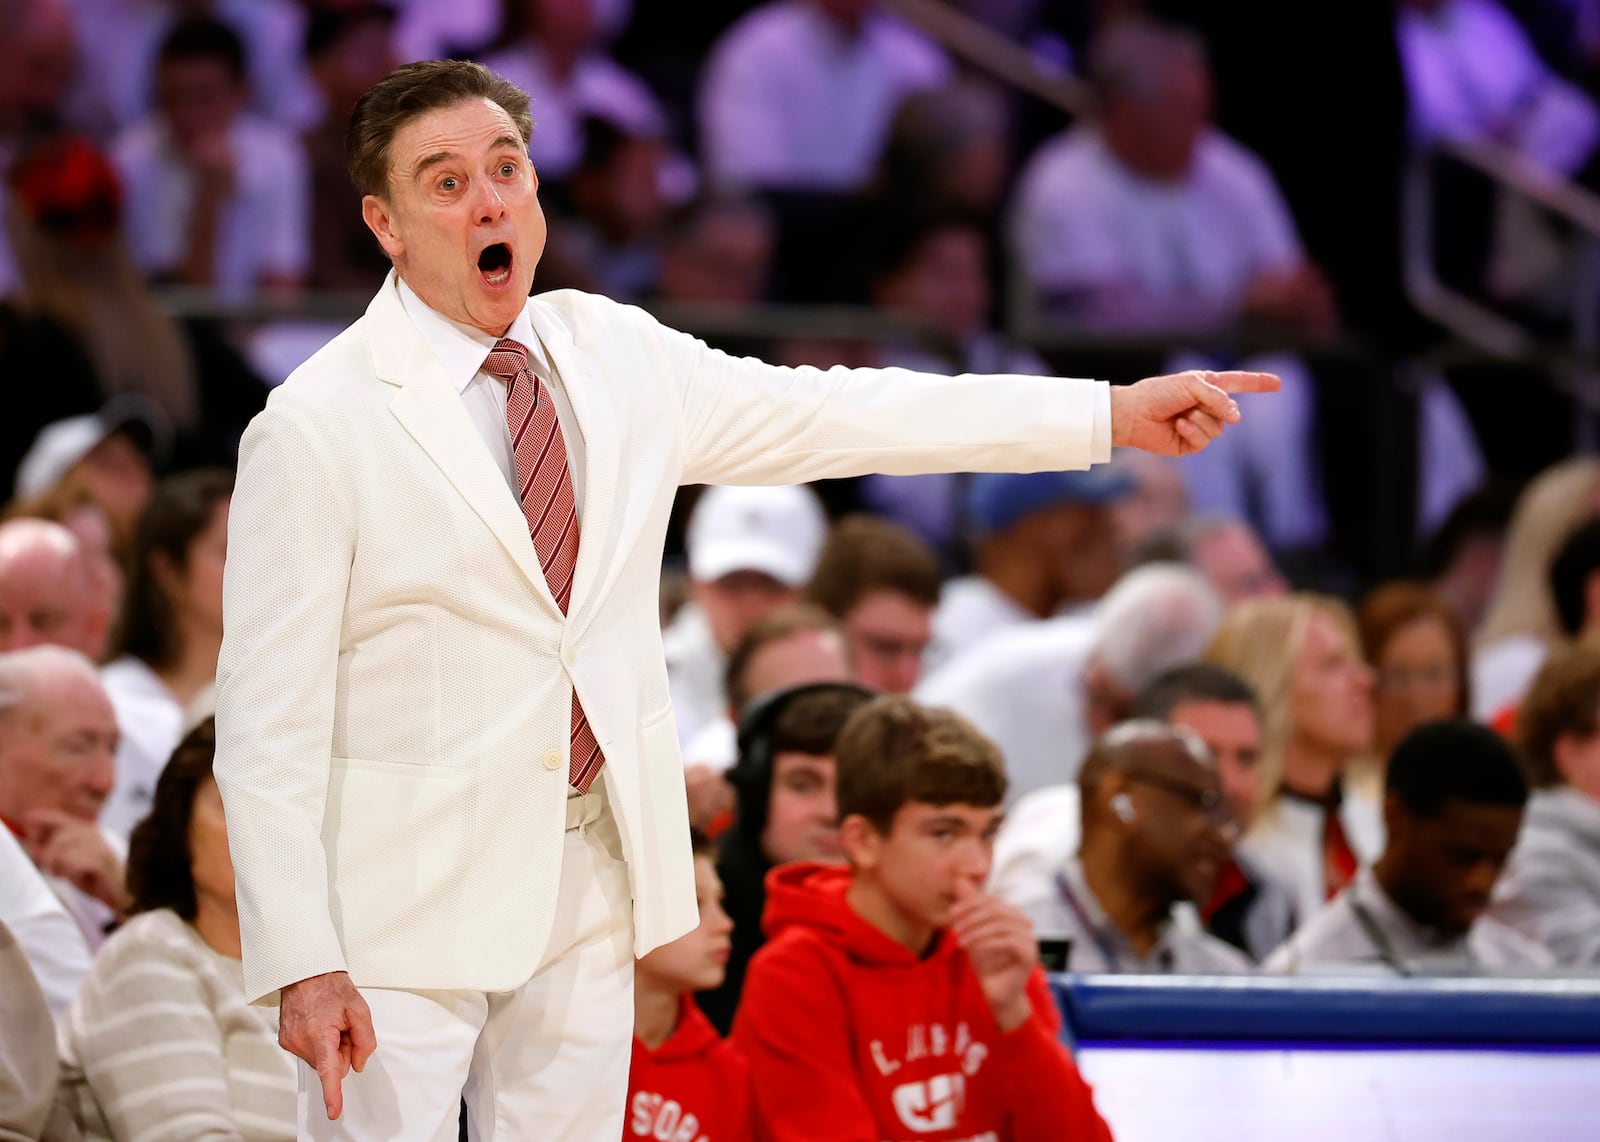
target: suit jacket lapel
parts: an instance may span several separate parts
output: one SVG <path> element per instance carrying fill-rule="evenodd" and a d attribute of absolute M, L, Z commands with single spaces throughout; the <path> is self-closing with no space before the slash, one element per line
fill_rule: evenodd
<path fill-rule="evenodd" d="M 535 301 L 529 312 L 530 320 L 559 376 L 583 438 L 584 501 L 580 512 L 580 543 L 567 621 L 575 626 L 570 635 L 579 635 L 591 616 L 594 602 L 603 597 L 613 575 L 623 563 L 615 549 L 618 540 L 616 523 L 619 452 L 617 419 L 607 386 L 593 373 L 588 357 L 575 344 L 564 322 Z"/>
<path fill-rule="evenodd" d="M 378 378 L 399 387 L 389 409 L 489 528 L 541 598 L 559 613 L 547 586 L 522 510 L 475 428 L 459 394 L 444 375 L 442 368 L 403 310 L 392 276 L 368 308 L 369 342 Z"/>

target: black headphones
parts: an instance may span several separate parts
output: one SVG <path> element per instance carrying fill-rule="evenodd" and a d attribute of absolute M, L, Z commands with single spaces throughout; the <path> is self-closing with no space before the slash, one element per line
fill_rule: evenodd
<path fill-rule="evenodd" d="M 876 697 L 876 692 L 853 682 L 835 681 L 802 684 L 778 689 L 751 699 L 741 711 L 737 731 L 737 762 L 725 775 L 736 792 L 740 823 L 747 832 L 758 834 L 764 826 L 771 785 L 776 726 L 783 713 L 794 701 L 812 694 L 836 692 L 868 698 Z"/>

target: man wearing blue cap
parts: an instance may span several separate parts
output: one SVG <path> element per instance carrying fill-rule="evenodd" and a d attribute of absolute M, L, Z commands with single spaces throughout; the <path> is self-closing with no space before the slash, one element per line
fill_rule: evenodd
<path fill-rule="evenodd" d="M 1097 600 L 1115 581 L 1119 568 L 1110 506 L 1132 488 L 1128 475 L 1113 468 L 1102 467 L 1085 471 L 976 474 L 970 478 L 966 500 L 967 530 L 972 539 L 974 573 L 948 582 L 934 616 L 925 669 L 931 670 L 998 631 Z"/>

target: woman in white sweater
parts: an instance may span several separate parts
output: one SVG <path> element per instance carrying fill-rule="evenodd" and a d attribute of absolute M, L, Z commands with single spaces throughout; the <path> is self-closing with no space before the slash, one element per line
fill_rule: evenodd
<path fill-rule="evenodd" d="M 295 1138 L 296 1082 L 293 1058 L 277 1046 L 274 1012 L 245 1003 L 233 875 L 220 796 L 212 776 L 214 725 L 208 718 L 180 743 L 156 785 L 152 812 L 132 833 L 128 864 L 128 885 L 135 915 L 103 945 L 60 1033 L 63 1055 L 75 1093 L 80 1124 L 90 1139 L 191 1142 L 273 1142 Z"/>

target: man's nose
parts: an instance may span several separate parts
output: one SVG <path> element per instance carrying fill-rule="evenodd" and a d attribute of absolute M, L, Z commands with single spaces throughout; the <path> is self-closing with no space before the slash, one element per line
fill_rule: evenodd
<path fill-rule="evenodd" d="M 116 770 L 115 765 L 115 752 L 109 748 L 100 751 L 93 765 L 89 768 L 84 781 L 85 787 L 94 794 L 103 798 L 108 797 L 115 785 Z"/>
<path fill-rule="evenodd" d="M 497 187 L 491 182 L 486 182 L 479 209 L 479 223 L 487 223 L 499 220 L 507 213 L 507 207 Z"/>

